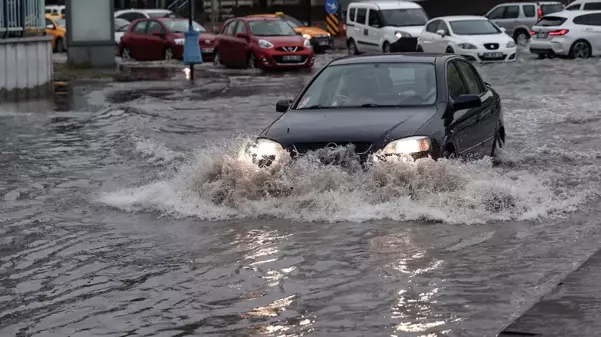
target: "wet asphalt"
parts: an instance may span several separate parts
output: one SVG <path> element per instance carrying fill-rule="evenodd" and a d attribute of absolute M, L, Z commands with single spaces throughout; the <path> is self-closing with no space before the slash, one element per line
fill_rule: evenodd
<path fill-rule="evenodd" d="M 280 115 L 275 112 L 275 101 L 293 97 L 310 78 L 310 72 L 271 73 L 199 66 L 196 85 L 188 84 L 181 66 L 157 64 L 131 70 L 142 82 L 72 82 L 51 100 L 0 105 L 0 336 L 496 336 L 598 250 L 601 236 L 598 229 L 601 162 L 598 134 L 601 129 L 601 60 L 540 60 L 523 53 L 516 63 L 479 65 L 482 75 L 503 97 L 508 141 L 497 166 L 486 159 L 466 164 L 458 161 L 424 162 L 357 172 L 322 167 L 308 159 L 278 172 L 265 173 L 250 171 L 236 159 L 243 142 Z M 554 316 L 540 315 L 515 329 L 534 331 Z M 581 311 L 587 325 L 579 336 L 594 336 L 594 321 Z M 575 291 L 583 299 L 594 284 L 583 284 Z M 319 66 L 338 55 L 320 55 Z"/>

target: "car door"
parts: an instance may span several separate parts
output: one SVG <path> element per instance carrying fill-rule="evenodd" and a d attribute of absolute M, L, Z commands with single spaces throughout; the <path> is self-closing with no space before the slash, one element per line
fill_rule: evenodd
<path fill-rule="evenodd" d="M 573 21 L 575 24 L 582 25 L 583 31 L 584 29 L 585 36 L 581 36 L 591 43 L 590 44 L 594 54 L 597 55 L 601 54 L 601 13 L 596 13 L 592 14 L 588 14 L 576 17 Z"/>
<path fill-rule="evenodd" d="M 519 20 L 520 10 L 520 5 L 505 5 L 504 10 L 500 18 L 495 19 L 491 20 L 500 26 L 505 28 L 506 32 L 509 36 L 513 36 L 516 27 L 520 24 Z"/>
<path fill-rule="evenodd" d="M 223 28 L 219 36 L 219 41 L 218 50 L 220 55 L 221 61 L 224 65 L 236 65 L 236 55 L 234 54 L 232 49 L 233 45 L 233 38 L 236 27 L 239 20 L 233 20 L 226 23 Z"/>
<path fill-rule="evenodd" d="M 355 22 L 354 29 L 356 33 L 357 48 L 358 48 L 360 52 L 369 52 L 374 50 L 374 49 L 369 40 L 369 31 L 367 23 L 367 8 L 357 8 L 356 20 Z"/>
<path fill-rule="evenodd" d="M 366 39 L 369 44 L 371 49 L 378 52 L 383 51 L 380 47 L 380 43 L 383 37 L 381 31 L 382 24 L 381 23 L 380 14 L 378 10 L 372 8 L 369 9 L 367 14 L 368 16 L 367 20 L 368 24 L 366 28 L 368 32 L 368 35 Z M 396 41 L 387 41 L 390 43 L 394 43 Z"/>
<path fill-rule="evenodd" d="M 166 39 L 166 31 L 161 24 L 161 23 L 156 20 L 149 20 L 146 32 L 145 38 L 142 43 L 142 48 L 147 56 L 147 60 L 163 60 L 165 57 L 165 50 L 169 47 L 169 43 Z"/>
<path fill-rule="evenodd" d="M 235 27 L 231 43 L 230 49 L 235 57 L 235 61 L 236 65 L 241 66 L 245 66 L 247 63 L 249 54 L 250 46 L 250 39 L 252 34 L 249 29 L 248 25 L 244 20 L 239 20 Z M 247 37 L 238 37 L 238 34 L 242 34 Z"/>
<path fill-rule="evenodd" d="M 136 22 L 135 21 L 135 25 L 131 31 L 126 47 L 130 48 L 130 54 L 134 59 L 139 60 L 145 60 L 146 56 L 144 52 L 144 42 L 146 38 L 146 30 L 148 22 L 147 20 L 141 20 Z"/>
<path fill-rule="evenodd" d="M 433 44 L 437 38 L 441 37 L 436 34 L 439 24 L 440 20 L 436 19 L 431 21 L 427 24 L 423 33 L 419 36 L 420 44 L 424 52 L 434 52 L 435 48 Z"/>
<path fill-rule="evenodd" d="M 440 53 L 445 53 L 450 42 L 450 32 L 449 28 L 447 24 L 444 20 L 439 20 L 439 24 L 437 28 L 437 31 L 441 30 L 444 31 L 444 36 L 440 36 L 437 32 L 435 35 L 433 43 L 432 42 L 433 48 L 433 52 Z"/>
<path fill-rule="evenodd" d="M 470 108 L 456 111 L 445 116 L 445 124 L 453 140 L 458 155 L 476 156 L 481 154 L 481 136 L 478 129 L 478 120 L 480 113 L 480 108 Z M 451 61 L 447 63 L 447 81 L 450 106 L 460 96 L 468 93 L 468 88 L 455 62 Z"/>
<path fill-rule="evenodd" d="M 507 7 L 507 5 L 499 5 L 495 7 L 484 16 L 488 18 L 488 19 L 492 21 L 499 26 L 507 29 L 504 24 L 504 14 Z"/>
<path fill-rule="evenodd" d="M 481 145 L 478 152 L 482 155 L 490 155 L 498 122 L 500 115 L 500 105 L 497 101 L 491 90 L 487 88 L 483 81 L 474 67 L 466 61 L 462 60 L 455 60 L 457 67 L 461 74 L 469 94 L 479 95 L 483 105 L 479 109 L 477 117 L 475 130 Z"/>

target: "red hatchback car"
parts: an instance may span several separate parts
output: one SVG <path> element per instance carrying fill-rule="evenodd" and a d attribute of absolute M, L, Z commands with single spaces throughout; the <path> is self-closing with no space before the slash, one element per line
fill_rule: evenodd
<path fill-rule="evenodd" d="M 214 56 L 214 63 L 232 67 L 237 67 L 269 69 L 311 68 L 314 63 L 314 52 L 309 41 L 295 32 L 293 28 L 280 18 L 246 17 L 230 19 L 226 22 L 217 37 Z"/>
<path fill-rule="evenodd" d="M 123 36 L 119 44 L 119 53 L 124 60 L 130 59 L 147 61 L 160 60 L 183 59 L 184 39 L 184 34 L 188 29 L 189 21 L 185 18 L 176 18 L 171 17 L 165 18 L 142 19 L 136 20 L 130 24 L 128 31 Z M 206 32 L 205 28 L 193 21 L 193 28 L 200 33 L 199 42 L 201 49 L 203 60 L 212 60 L 216 36 Z"/>

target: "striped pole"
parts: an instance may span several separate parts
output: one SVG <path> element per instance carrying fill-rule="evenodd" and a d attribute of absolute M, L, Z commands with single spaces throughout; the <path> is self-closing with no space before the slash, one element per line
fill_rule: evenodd
<path fill-rule="evenodd" d="M 333 36 L 337 36 L 339 32 L 339 20 L 337 15 L 335 14 L 328 14 L 326 17 L 326 24 L 328 32 Z"/>

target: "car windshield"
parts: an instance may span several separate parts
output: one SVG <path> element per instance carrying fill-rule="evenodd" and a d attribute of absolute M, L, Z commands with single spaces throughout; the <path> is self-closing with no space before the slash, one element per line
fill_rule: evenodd
<path fill-rule="evenodd" d="M 170 17 L 174 17 L 176 16 L 173 12 L 169 11 L 161 11 L 157 12 L 147 12 L 148 16 L 152 18 L 159 18 Z"/>
<path fill-rule="evenodd" d="M 450 21 L 450 25 L 452 30 L 454 34 L 459 35 L 482 35 L 499 34 L 503 32 L 493 24 L 487 20 L 459 20 L 457 21 Z"/>
<path fill-rule="evenodd" d="M 427 16 L 422 9 L 416 8 L 418 9 L 400 9 L 382 10 L 380 11 L 383 21 L 384 26 L 394 26 L 398 27 L 409 26 L 421 26 L 425 25 L 428 20 Z"/>
<path fill-rule="evenodd" d="M 131 23 L 125 19 L 117 18 L 114 23 L 115 30 L 119 30 L 129 25 Z"/>
<path fill-rule="evenodd" d="M 56 20 L 55 18 L 55 22 L 58 26 L 66 28 L 66 23 L 65 19 L 61 18 L 57 18 Z"/>
<path fill-rule="evenodd" d="M 253 35 L 258 36 L 292 36 L 297 34 L 289 24 L 282 20 L 254 20 L 249 22 L 250 29 Z"/>
<path fill-rule="evenodd" d="M 168 30 L 174 33 L 184 33 L 188 31 L 189 24 L 188 20 L 163 20 L 162 22 L 167 26 Z M 206 30 L 204 27 L 197 23 L 193 21 L 193 29 L 198 32 L 205 32 Z"/>
<path fill-rule="evenodd" d="M 303 23 L 298 20 L 294 18 L 289 16 L 285 16 L 284 18 L 286 22 L 294 28 L 306 26 Z"/>
<path fill-rule="evenodd" d="M 295 109 L 313 109 L 363 107 L 388 107 L 421 106 L 431 105 L 435 103 L 437 95 L 435 69 L 434 64 L 424 63 L 362 63 L 358 64 L 335 65 L 325 68 L 311 84 L 300 99 Z"/>

